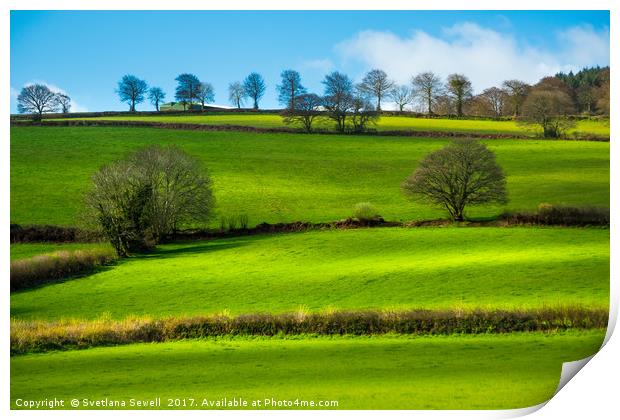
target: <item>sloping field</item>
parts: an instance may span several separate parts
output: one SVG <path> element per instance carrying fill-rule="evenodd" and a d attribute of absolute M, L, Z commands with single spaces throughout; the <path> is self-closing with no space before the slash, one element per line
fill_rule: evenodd
<path fill-rule="evenodd" d="M 262 222 L 329 221 L 350 217 L 357 202 L 371 201 L 385 219 L 404 220 L 444 217 L 444 213 L 425 204 L 411 203 L 401 193 L 400 184 L 415 168 L 419 159 L 446 144 L 449 140 L 416 138 L 210 132 L 134 128 L 58 127 L 12 127 L 11 132 L 11 223 L 74 225 L 92 174 L 103 164 L 121 158 L 131 151 L 149 144 L 174 144 L 201 159 L 214 178 L 218 213 L 210 226 L 219 226 L 219 217 L 247 214 L 251 226 Z M 555 204 L 609 206 L 609 143 L 568 141 L 488 140 L 487 144 L 496 154 L 507 175 L 510 202 L 507 209 L 534 209 L 542 202 Z M 504 208 L 487 206 L 469 211 L 470 216 L 491 216 L 500 213 Z"/>
<path fill-rule="evenodd" d="M 372 127 L 380 131 L 404 130 L 494 134 L 522 134 L 533 135 L 536 133 L 519 125 L 513 121 L 505 121 L 434 118 L 421 118 L 397 116 L 382 116 L 377 125 Z M 266 128 L 285 127 L 281 116 L 276 114 L 230 113 L 213 113 L 213 114 L 177 116 L 153 115 L 95 117 L 77 118 L 88 120 L 145 121 L 175 123 L 187 123 L 217 125 L 233 125 Z M 601 136 L 610 136 L 609 120 L 580 120 L 570 133 L 578 132 Z M 328 129 L 333 128 L 333 124 L 328 121 L 318 123 L 317 127 Z"/>
<path fill-rule="evenodd" d="M 535 333 L 481 336 L 420 337 L 392 336 L 347 338 L 249 339 L 190 341 L 160 344 L 147 344 L 11 357 L 11 408 L 17 408 L 16 399 L 37 400 L 54 396 L 68 403 L 71 398 L 80 400 L 80 408 L 85 408 L 84 400 L 109 404 L 121 400 L 129 410 L 131 399 L 142 400 L 161 398 L 162 408 L 208 409 L 222 398 L 247 400 L 250 408 L 253 400 L 260 400 L 262 405 L 254 408 L 265 408 L 265 400 L 289 400 L 293 405 L 279 408 L 300 409 L 294 401 L 338 401 L 331 409 L 504 409 L 532 406 L 551 398 L 558 384 L 562 363 L 583 358 L 596 352 L 602 343 L 604 331 L 594 331 L 544 335 Z M 169 407 L 169 399 L 179 399 L 176 406 Z M 266 408 L 277 408 L 277 404 L 270 403 Z"/>
<path fill-rule="evenodd" d="M 303 306 L 307 310 L 350 309 L 486 307 L 491 308 L 539 308 L 544 306 L 581 305 L 607 308 L 609 292 L 609 231 L 604 229 L 562 228 L 375 228 L 244 237 L 209 241 L 164 245 L 151 254 L 123 260 L 117 265 L 90 276 L 13 294 L 11 298 L 11 315 L 23 319 L 95 318 L 105 313 L 114 318 L 146 314 L 156 316 L 203 314 L 228 311 L 233 314 L 259 312 L 275 313 L 296 310 Z"/>

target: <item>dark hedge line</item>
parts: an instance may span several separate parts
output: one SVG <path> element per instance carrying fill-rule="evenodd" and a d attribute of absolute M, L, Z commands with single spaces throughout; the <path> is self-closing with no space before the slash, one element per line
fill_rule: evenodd
<path fill-rule="evenodd" d="M 271 224 L 264 222 L 250 228 L 218 229 L 194 229 L 180 230 L 165 238 L 164 242 L 183 240 L 199 240 L 225 238 L 249 235 L 277 233 L 290 233 L 326 229 L 349 229 L 375 227 L 431 227 L 456 225 L 453 221 L 447 219 L 417 220 L 406 222 L 386 221 L 381 218 L 374 220 L 360 221 L 353 218 L 348 218 L 339 221 L 314 223 L 297 221 L 297 222 Z M 458 226 L 467 227 L 535 225 L 578 226 L 597 226 L 608 227 L 610 223 L 610 210 L 606 208 L 582 207 L 569 207 L 546 205 L 541 205 L 537 212 L 507 212 L 499 216 L 497 220 L 459 222 Z M 31 225 L 27 226 L 11 225 L 11 243 L 62 242 L 99 242 L 107 240 L 101 234 L 94 232 L 87 232 L 74 227 L 66 227 L 47 225 Z"/>
<path fill-rule="evenodd" d="M 537 212 L 523 212 L 505 213 L 499 218 L 503 221 L 513 225 L 519 225 L 523 224 L 540 225 L 579 226 L 610 226 L 610 208 L 586 207 L 581 207 L 559 206 L 547 204 L 540 204 Z"/>
<path fill-rule="evenodd" d="M 345 311 L 314 313 L 298 312 L 275 315 L 262 313 L 235 316 L 219 315 L 162 319 L 138 318 L 116 321 L 105 319 L 90 321 L 11 321 L 11 354 L 15 355 L 33 352 L 42 352 L 54 350 L 80 349 L 99 346 L 232 336 L 330 335 L 416 334 L 425 335 L 509 333 L 516 332 L 554 332 L 575 329 L 606 328 L 609 312 L 605 309 L 591 309 L 579 307 L 565 307 L 534 310 L 463 310 L 357 311 Z"/>
<path fill-rule="evenodd" d="M 61 243 L 76 242 L 100 242 L 106 238 L 95 232 L 89 232 L 76 227 L 72 227 L 49 225 L 28 225 L 10 224 L 10 243 L 24 243 L 47 242 Z"/>

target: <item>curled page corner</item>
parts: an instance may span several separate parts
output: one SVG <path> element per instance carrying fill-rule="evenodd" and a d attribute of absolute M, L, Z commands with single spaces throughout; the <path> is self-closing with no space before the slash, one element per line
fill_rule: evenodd
<path fill-rule="evenodd" d="M 583 359 L 563 363 L 561 375 L 559 383 L 554 394 L 554 396 L 584 367 L 594 356 L 595 356 L 596 353 Z"/>

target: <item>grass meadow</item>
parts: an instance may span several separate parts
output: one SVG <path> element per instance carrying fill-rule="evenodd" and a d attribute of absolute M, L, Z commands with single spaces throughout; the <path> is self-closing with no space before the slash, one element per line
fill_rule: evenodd
<path fill-rule="evenodd" d="M 165 408 L 168 398 L 194 398 L 197 404 L 227 398 L 325 401 L 338 400 L 338 409 L 507 409 L 531 406 L 550 399 L 557 387 L 563 361 L 580 359 L 595 353 L 603 342 L 604 330 L 554 334 L 524 334 L 422 337 L 407 336 L 343 337 L 300 337 L 289 339 L 242 338 L 209 340 L 194 340 L 157 344 L 143 344 L 11 357 L 11 401 L 15 409 L 15 398 L 34 399 L 52 395 L 61 399 L 120 400 L 161 398 Z"/>
<path fill-rule="evenodd" d="M 226 311 L 232 314 L 263 312 L 277 313 L 297 310 L 301 307 L 311 311 L 335 309 L 386 309 L 475 307 L 496 308 L 535 308 L 543 306 L 582 305 L 607 308 L 609 296 L 609 230 L 586 228 L 381 228 L 266 235 L 164 245 L 152 253 L 127 259 L 87 277 L 12 294 L 11 315 L 18 319 L 97 318 L 104 313 L 116 319 L 134 315 L 193 315 Z"/>
<path fill-rule="evenodd" d="M 263 222 L 330 221 L 352 216 L 354 207 L 358 202 L 371 202 L 386 220 L 430 219 L 444 217 L 444 213 L 423 203 L 412 203 L 402 195 L 400 185 L 424 155 L 447 144 L 449 140 L 389 137 L 213 132 L 110 127 L 12 127 L 11 132 L 11 223 L 74 225 L 93 174 L 103 164 L 123 157 L 131 151 L 149 144 L 174 144 L 200 158 L 213 177 L 217 203 L 217 213 L 210 226 L 218 227 L 220 216 L 247 214 L 250 226 Z M 541 203 L 609 207 L 609 143 L 572 141 L 508 140 L 485 140 L 507 174 L 510 204 L 505 208 L 514 210 L 534 210 Z M 502 213 L 504 207 L 487 206 L 470 209 L 469 216 L 488 217 Z"/>
<path fill-rule="evenodd" d="M 433 118 L 421 118 L 398 116 L 382 116 L 375 127 L 379 131 L 406 130 L 494 134 L 529 134 L 534 135 L 535 133 L 511 120 L 504 120 L 500 121 L 488 120 Z M 141 121 L 176 123 L 194 123 L 214 125 L 233 125 L 263 128 L 273 128 L 286 126 L 283 122 L 281 116 L 276 114 L 252 113 L 209 113 L 201 115 L 174 116 L 160 115 L 92 117 L 79 118 L 77 119 L 96 120 Z M 578 132 L 601 136 L 609 136 L 610 131 L 609 120 L 580 120 L 570 133 Z M 317 127 L 328 129 L 332 128 L 332 123 L 327 121 L 319 123 Z"/>
<path fill-rule="evenodd" d="M 154 251 L 115 261 L 89 274 L 60 280 L 11 293 L 11 317 L 15 322 L 71 320 L 76 326 L 142 317 L 161 318 L 221 314 L 331 313 L 335 311 L 436 309 L 457 312 L 476 308 L 506 310 L 574 307 L 607 310 L 609 303 L 609 229 L 598 227 L 444 227 L 331 229 L 284 234 L 269 234 L 161 244 Z M 271 338 L 244 335 L 24 354 L 11 357 L 11 405 L 16 409 L 15 399 L 76 398 L 120 400 L 160 398 L 193 398 L 199 403 L 224 398 L 338 400 L 338 409 L 509 409 L 535 405 L 551 398 L 558 384 L 562 363 L 592 355 L 601 345 L 605 331 L 591 327 L 562 332 L 459 334 L 440 336 L 386 334 L 359 336 L 282 335 Z M 102 166 L 148 144 L 174 145 L 199 158 L 212 175 L 217 204 L 210 228 L 219 228 L 220 218 L 247 215 L 250 224 L 302 221 L 325 222 L 351 217 L 358 202 L 370 202 L 386 220 L 404 221 L 443 218 L 445 212 L 405 198 L 399 187 L 423 156 L 446 145 L 450 139 L 433 138 L 171 130 L 127 127 L 16 127 L 11 127 L 11 223 L 75 226 L 92 175 Z M 489 219 L 505 211 L 535 210 L 540 203 L 581 207 L 609 207 L 610 144 L 605 142 L 497 139 L 483 141 L 494 153 L 507 176 L 509 205 L 470 208 L 468 217 Z M 522 134 L 522 128 L 509 121 L 445 120 L 383 117 L 378 130 L 404 129 Z M 222 115 L 138 117 L 149 120 L 281 127 L 279 115 Z M 11 244 L 11 261 L 59 251 L 108 248 L 106 244 Z M 576 130 L 608 136 L 609 126 L 601 122 L 582 121 Z"/>

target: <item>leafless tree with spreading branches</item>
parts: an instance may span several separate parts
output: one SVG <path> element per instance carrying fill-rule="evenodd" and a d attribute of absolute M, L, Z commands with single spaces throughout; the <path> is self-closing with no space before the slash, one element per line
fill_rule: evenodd
<path fill-rule="evenodd" d="M 38 84 L 34 84 L 23 87 L 17 98 L 17 108 L 19 113 L 28 113 L 33 114 L 35 120 L 40 121 L 43 113 L 48 113 L 57 111 L 59 105 L 56 94 L 49 89 L 46 85 Z"/>
<path fill-rule="evenodd" d="M 507 200 L 506 180 L 501 168 L 496 162 L 494 154 L 484 145 L 472 139 L 458 139 L 443 148 L 431 153 L 421 160 L 418 167 L 402 185 L 403 192 L 414 199 L 420 199 L 446 209 L 455 222 L 464 220 L 464 211 L 466 206 L 491 203 L 506 204 Z"/>

